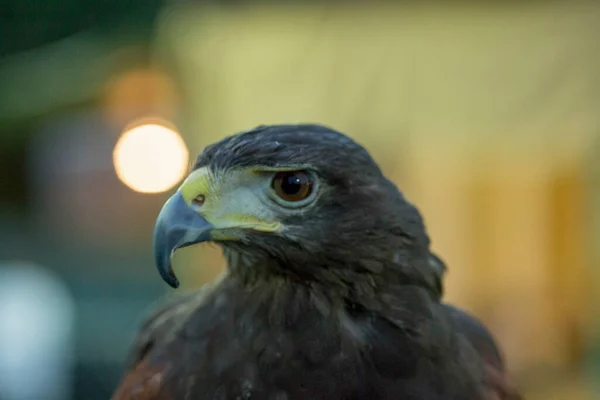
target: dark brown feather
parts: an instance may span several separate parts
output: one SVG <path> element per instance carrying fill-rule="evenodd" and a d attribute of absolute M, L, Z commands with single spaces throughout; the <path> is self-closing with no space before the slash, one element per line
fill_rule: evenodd
<path fill-rule="evenodd" d="M 486 380 L 488 386 L 491 399 L 498 400 L 522 400 L 522 397 L 510 380 L 507 374 L 504 361 L 500 351 L 499 347 L 492 334 L 487 328 L 479 319 L 463 310 L 444 303 L 444 306 L 451 317 L 457 330 L 463 334 L 471 344 L 485 364 Z"/>
<path fill-rule="evenodd" d="M 475 352 L 464 339 L 453 334 L 450 316 L 419 286 L 398 286 L 396 293 L 381 294 L 374 312 L 361 303 L 337 304 L 335 298 L 324 295 L 319 306 L 311 290 L 281 281 L 249 290 L 231 277 L 227 277 L 212 292 L 186 296 L 183 300 L 176 300 L 170 308 L 162 309 L 149 319 L 137 344 L 134 364 L 124 378 L 112 400 L 143 399 L 270 399 L 343 399 L 347 398 L 394 399 L 401 393 L 408 399 L 450 400 L 483 399 L 484 381 L 483 371 Z"/>

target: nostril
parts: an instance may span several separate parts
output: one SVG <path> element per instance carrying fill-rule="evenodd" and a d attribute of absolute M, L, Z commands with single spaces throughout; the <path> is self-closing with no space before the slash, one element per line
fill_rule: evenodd
<path fill-rule="evenodd" d="M 203 205 L 205 201 L 205 196 L 201 194 L 197 196 L 192 200 L 192 203 L 197 206 L 201 206 Z"/>

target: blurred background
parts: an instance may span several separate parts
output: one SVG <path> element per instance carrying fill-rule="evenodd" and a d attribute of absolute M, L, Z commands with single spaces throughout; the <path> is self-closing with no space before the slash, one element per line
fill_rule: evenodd
<path fill-rule="evenodd" d="M 157 301 L 171 293 L 155 271 L 151 255 L 151 233 L 157 213 L 202 147 L 224 136 L 262 124 L 290 122 L 321 122 L 348 133 L 367 147 L 389 175 L 424 214 L 435 251 L 449 264 L 446 299 L 476 313 L 494 331 L 506 354 L 510 372 L 528 399 L 600 399 L 600 269 L 600 6 L 598 2 L 569 1 L 471 2 L 324 2 L 111 0 L 3 0 L 0 15 L 0 400 L 92 400 L 109 398 L 122 372 L 127 351 L 140 320 Z M 185 290 L 215 278 L 224 266 L 218 250 L 201 246 L 186 249 L 177 257 L 178 272 Z"/>

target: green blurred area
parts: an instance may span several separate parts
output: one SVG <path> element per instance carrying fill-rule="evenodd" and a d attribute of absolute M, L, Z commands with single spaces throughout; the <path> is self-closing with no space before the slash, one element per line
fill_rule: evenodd
<path fill-rule="evenodd" d="M 4 57 L 36 49 L 61 40 L 81 32 L 91 32 L 105 36 L 110 36 L 130 34 L 149 41 L 152 32 L 153 22 L 163 3 L 162 1 L 119 1 L 115 0 L 82 2 L 73 0 L 40 2 L 36 0 L 3 0 L 1 4 L 3 9 L 0 19 L 3 35 L 0 44 L 0 56 Z"/>
<path fill-rule="evenodd" d="M 34 0 L 25 1 L 3 0 L 0 18 L 0 86 L 4 92 L 0 99 L 0 118 L 3 122 L 0 126 L 3 141 L 13 138 L 16 127 L 64 107 L 73 107 L 92 101 L 98 95 L 101 84 L 113 74 L 134 64 L 147 63 L 147 48 L 150 44 L 154 33 L 154 23 L 164 2 L 158 0 L 142 1 L 51 1 L 45 2 Z M 128 52 L 115 51 L 130 47 Z"/>
<path fill-rule="evenodd" d="M 600 335 L 598 312 L 600 220 L 599 194 L 600 108 L 600 5 L 590 1 L 513 2 L 351 3 L 248 2 L 220 3 L 138 1 L 43 2 L 5 0 L 0 17 L 0 180 L 0 260 L 29 260 L 56 271 L 68 285 L 78 306 L 76 329 L 77 366 L 73 398 L 107 398 L 120 373 L 127 348 L 141 315 L 166 291 L 152 267 L 149 238 L 155 215 L 168 193 L 143 194 L 132 191 L 116 178 L 111 151 L 125 127 L 144 116 L 166 120 L 180 131 L 193 157 L 203 146 L 230 133 L 268 122 L 321 122 L 341 130 L 365 144 L 386 172 L 424 213 L 434 247 L 449 264 L 447 299 L 475 312 L 492 328 L 505 350 L 511 374 L 530 399 L 590 399 L 599 397 Z M 224 264 L 215 248 L 193 248 L 182 251 L 177 268 L 186 288 L 195 287 L 218 276 Z"/>

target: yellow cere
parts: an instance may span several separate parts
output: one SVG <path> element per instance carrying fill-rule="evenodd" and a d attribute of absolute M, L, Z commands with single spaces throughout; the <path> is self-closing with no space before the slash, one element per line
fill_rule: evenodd
<path fill-rule="evenodd" d="M 180 187 L 179 191 L 181 192 L 182 196 L 187 204 L 191 205 L 193 199 L 199 195 L 205 195 L 205 204 L 202 208 L 209 209 L 209 203 L 213 202 L 214 198 L 218 196 L 212 183 L 212 177 L 207 167 L 204 167 L 194 171 L 188 176 Z"/>

